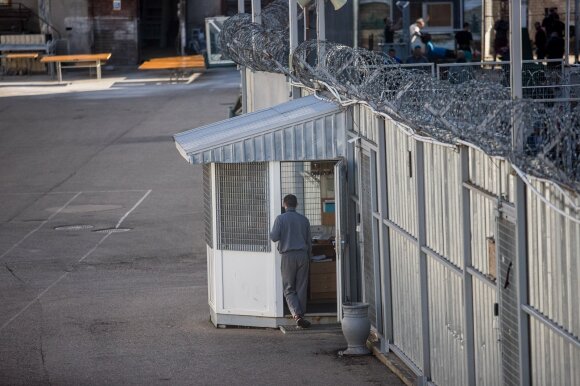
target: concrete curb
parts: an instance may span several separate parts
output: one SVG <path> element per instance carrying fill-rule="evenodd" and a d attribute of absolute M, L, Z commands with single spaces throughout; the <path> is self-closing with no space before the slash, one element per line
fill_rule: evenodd
<path fill-rule="evenodd" d="M 373 342 L 370 338 L 367 342 L 367 347 L 371 350 L 372 354 L 392 372 L 398 377 L 399 377 L 404 384 L 408 386 L 413 386 L 417 385 L 417 376 L 404 364 L 405 363 L 392 352 L 385 353 L 381 352 L 378 346 L 378 342 Z"/>

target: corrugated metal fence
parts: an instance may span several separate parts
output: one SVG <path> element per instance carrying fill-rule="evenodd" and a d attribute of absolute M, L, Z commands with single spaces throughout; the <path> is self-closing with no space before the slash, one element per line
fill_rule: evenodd
<path fill-rule="evenodd" d="M 352 145 L 358 147 L 356 164 L 360 165 L 356 179 L 367 186 L 351 194 L 361 197 L 359 211 L 363 245 L 362 261 L 363 299 L 371 303 L 372 324 L 389 349 L 398 354 L 424 381 L 442 385 L 495 385 L 512 384 L 565 385 L 580 384 L 580 223 L 580 198 L 550 182 L 531 180 L 525 186 L 525 221 L 517 218 L 516 188 L 519 178 L 507 161 L 490 157 L 473 147 L 421 142 L 407 135 L 395 121 L 377 116 L 363 104 L 353 107 Z M 524 261 L 518 260 L 518 234 L 526 239 Z M 381 230 L 369 230 L 376 219 Z M 381 274 L 369 272 L 371 266 Z M 368 193 L 375 190 L 377 199 Z M 364 201 L 373 199 L 372 205 Z"/>

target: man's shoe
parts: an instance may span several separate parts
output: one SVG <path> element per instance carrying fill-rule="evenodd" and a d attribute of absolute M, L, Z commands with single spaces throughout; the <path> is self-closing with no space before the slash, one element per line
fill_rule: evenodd
<path fill-rule="evenodd" d="M 311 325 L 311 323 L 307 320 L 301 317 L 297 319 L 296 322 L 297 325 L 302 328 L 309 328 Z"/>

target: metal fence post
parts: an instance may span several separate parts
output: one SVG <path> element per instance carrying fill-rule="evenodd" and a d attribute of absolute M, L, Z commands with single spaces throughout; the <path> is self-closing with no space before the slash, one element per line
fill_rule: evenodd
<path fill-rule="evenodd" d="M 289 50 L 288 67 L 291 72 L 293 71 L 292 56 L 294 51 L 298 45 L 298 25 L 297 4 L 297 0 L 289 0 Z M 301 94 L 300 88 L 295 86 L 291 86 L 290 94 L 291 99 L 295 99 L 300 98 Z"/>
<path fill-rule="evenodd" d="M 462 221 L 462 243 L 463 265 L 464 312 L 465 349 L 467 372 L 467 385 L 476 385 L 475 367 L 474 336 L 474 317 L 473 294 L 473 278 L 468 269 L 472 264 L 471 237 L 471 209 L 470 190 L 464 183 L 469 182 L 469 148 L 466 146 L 461 146 L 460 151 L 460 166 L 462 189 L 461 203 L 462 207 L 461 217 Z"/>
<path fill-rule="evenodd" d="M 419 262 L 420 295 L 421 309 L 422 333 L 422 351 L 423 361 L 422 365 L 423 369 L 424 381 L 431 379 L 430 342 L 429 309 L 428 276 L 428 267 L 427 256 L 423 249 L 426 244 L 426 218 L 425 195 L 424 164 L 424 144 L 416 140 L 415 145 L 416 152 L 415 156 L 416 170 L 416 189 L 417 221 L 417 243 Z"/>
<path fill-rule="evenodd" d="M 527 257 L 526 246 L 526 186 L 522 179 L 517 176 L 515 190 L 516 233 L 515 238 L 517 258 L 517 270 L 516 274 L 518 279 L 517 297 L 518 303 L 519 368 L 520 380 L 520 385 L 527 385 L 531 384 L 530 375 L 530 353 L 529 330 L 529 319 L 522 307 L 528 303 Z M 522 23 L 521 6 L 522 0 L 510 0 L 510 23 L 511 39 L 510 44 L 511 86 L 512 100 L 519 100 L 523 97 L 522 84 L 522 50 L 521 46 L 522 38 Z M 512 149 L 515 154 L 523 152 L 524 141 L 525 141 L 521 117 L 515 115 L 512 119 Z"/>
<path fill-rule="evenodd" d="M 390 251 L 389 232 L 388 228 L 384 225 L 383 220 L 388 219 L 389 215 L 387 196 L 387 170 L 388 166 L 386 160 L 386 128 L 384 117 L 378 118 L 378 150 L 379 163 L 382 167 L 378 168 L 379 172 L 377 174 L 378 180 L 377 184 L 378 190 L 378 199 L 379 211 L 381 219 L 380 224 L 380 234 L 381 278 L 381 296 L 383 303 L 383 335 L 387 340 L 381 349 L 385 352 L 388 352 L 390 343 L 394 342 L 393 335 L 393 321 L 392 298 L 391 275 L 391 260 Z"/>
<path fill-rule="evenodd" d="M 240 66 L 241 84 L 241 94 L 242 110 L 242 114 L 246 114 L 248 112 L 247 103 L 247 97 L 248 99 L 247 90 L 247 86 L 246 69 L 244 66 Z M 244 0 L 238 0 L 238 13 L 245 13 L 245 4 Z"/>

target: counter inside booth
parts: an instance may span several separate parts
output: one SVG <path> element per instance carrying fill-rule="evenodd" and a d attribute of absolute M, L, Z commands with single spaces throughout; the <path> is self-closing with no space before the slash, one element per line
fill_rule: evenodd
<path fill-rule="evenodd" d="M 314 303 L 317 302 L 325 302 L 336 303 L 336 263 L 335 259 L 336 255 L 334 243 L 334 238 L 330 239 L 318 239 L 314 238 L 312 246 L 312 254 L 313 258 L 310 263 L 309 288 L 309 300 Z"/>

